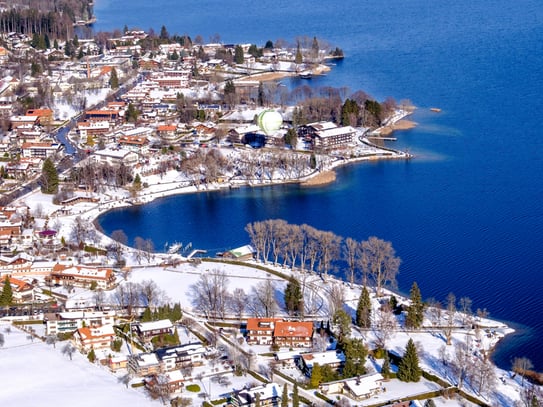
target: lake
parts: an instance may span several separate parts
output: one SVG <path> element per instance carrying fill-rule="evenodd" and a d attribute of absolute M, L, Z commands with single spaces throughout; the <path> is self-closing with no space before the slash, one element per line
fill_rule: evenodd
<path fill-rule="evenodd" d="M 97 17 L 96 30 L 152 27 L 157 33 L 164 24 L 170 33 L 200 35 L 205 39 L 219 36 L 223 43 L 263 43 L 283 38 L 294 43 L 296 36 L 315 36 L 343 49 L 346 56 L 328 75 L 310 80 L 312 86 L 346 86 L 353 91 L 361 89 L 381 100 L 390 95 L 397 100 L 408 98 L 419 108 L 411 118 L 420 124 L 416 129 L 395 133 L 399 140 L 390 146 L 416 154 L 412 161 L 364 163 L 339 169 L 336 184 L 307 190 L 294 185 L 179 196 L 163 199 L 144 206 L 110 212 L 98 220 L 105 232 L 122 228 L 131 240 L 136 236 L 151 238 L 159 249 L 167 242 L 191 242 L 195 248 L 218 250 L 244 244 L 249 240 L 244 228 L 247 223 L 270 218 L 283 218 L 289 222 L 310 224 L 317 228 L 362 241 L 373 235 L 391 241 L 402 261 L 398 278 L 400 292 L 406 292 L 416 280 L 424 296 L 444 300 L 449 292 L 472 298 L 475 308 L 487 308 L 492 317 L 513 323 L 519 331 L 505 340 L 493 357 L 500 367 L 509 368 L 513 356 L 528 356 L 539 371 L 543 370 L 543 354 L 538 348 L 543 336 L 543 278 L 540 274 L 543 261 L 543 196 L 541 123 L 543 78 L 543 8 L 537 0 L 429 2 L 423 0 L 375 2 L 346 1 L 312 2 L 262 1 L 257 4 L 244 0 L 196 2 L 97 0 L 95 7 Z M 430 112 L 429 107 L 441 107 L 442 113 Z"/>

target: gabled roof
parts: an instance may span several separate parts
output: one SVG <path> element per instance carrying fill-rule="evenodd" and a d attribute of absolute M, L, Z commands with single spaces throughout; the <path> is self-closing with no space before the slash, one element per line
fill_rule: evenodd
<path fill-rule="evenodd" d="M 265 330 L 273 331 L 275 325 L 278 321 L 282 321 L 282 319 L 276 318 L 248 318 L 247 323 L 247 330 L 253 331 L 258 330 L 264 331 Z"/>
<path fill-rule="evenodd" d="M 313 333 L 313 323 L 304 321 L 305 322 L 295 321 L 278 321 L 275 326 L 274 337 L 312 337 Z"/>
<path fill-rule="evenodd" d="M 138 325 L 138 329 L 142 332 L 157 330 L 162 329 L 169 329 L 173 328 L 173 326 L 172 322 L 168 319 L 163 319 L 163 320 L 147 322 L 140 322 Z"/>

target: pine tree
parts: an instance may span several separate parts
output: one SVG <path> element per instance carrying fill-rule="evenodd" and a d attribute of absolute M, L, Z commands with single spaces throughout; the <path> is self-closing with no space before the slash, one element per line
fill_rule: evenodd
<path fill-rule="evenodd" d="M 288 407 L 288 393 L 287 384 L 285 383 L 283 387 L 282 395 L 281 400 L 281 407 Z"/>
<path fill-rule="evenodd" d="M 2 291 L 0 295 L 0 305 L 4 306 L 9 305 L 12 303 L 13 297 L 13 293 L 9 278 L 6 274 Z"/>
<path fill-rule="evenodd" d="M 402 381 L 407 382 L 418 382 L 422 375 L 422 371 L 419 365 L 419 360 L 416 347 L 412 339 L 409 339 L 408 344 L 407 342 L 405 353 L 398 366 L 397 378 Z"/>
<path fill-rule="evenodd" d="M 408 309 L 406 319 L 406 324 L 408 328 L 412 328 L 417 329 L 421 327 L 423 323 L 424 317 L 424 306 L 421 295 L 420 290 L 416 282 L 414 282 L 411 288 L 410 293 L 411 304 Z"/>
<path fill-rule="evenodd" d="M 302 53 L 301 51 L 299 42 L 298 41 L 297 48 L 295 58 L 295 63 L 298 65 L 302 63 L 303 62 L 303 58 Z"/>
<path fill-rule="evenodd" d="M 292 277 L 291 277 L 285 289 L 284 296 L 285 305 L 287 310 L 290 314 L 301 314 L 303 311 L 303 297 L 301 287 L 299 281 Z"/>
<path fill-rule="evenodd" d="M 153 316 L 150 308 L 148 307 L 146 307 L 142 315 L 141 320 L 143 322 L 149 322 L 153 320 Z"/>
<path fill-rule="evenodd" d="M 240 65 L 244 63 L 244 52 L 242 47 L 240 46 L 242 45 L 236 45 L 234 53 L 234 62 L 239 65 Z"/>
<path fill-rule="evenodd" d="M 109 84 L 112 89 L 117 89 L 119 86 L 119 81 L 116 69 L 114 68 L 116 67 L 112 67 L 110 74 Z"/>
<path fill-rule="evenodd" d="M 317 388 L 322 381 L 322 371 L 321 366 L 317 363 L 316 362 L 313 366 L 311 373 L 310 382 L 310 387 L 313 388 Z"/>
<path fill-rule="evenodd" d="M 371 301 L 369 293 L 366 287 L 364 286 L 361 293 L 358 304 L 356 312 L 356 325 L 363 328 L 371 328 Z"/>
<path fill-rule="evenodd" d="M 299 407 L 300 403 L 299 395 L 298 390 L 297 384 L 295 384 L 294 387 L 292 397 L 292 407 Z"/>
<path fill-rule="evenodd" d="M 46 194 L 55 194 L 58 192 L 58 188 L 59 180 L 57 171 L 51 159 L 47 158 L 44 162 L 42 169 L 41 186 L 41 191 Z"/>
<path fill-rule="evenodd" d="M 390 377 L 391 372 L 390 369 L 390 362 L 388 357 L 389 356 L 385 354 L 385 356 L 382 367 L 381 368 L 381 374 L 385 379 L 389 379 Z"/>
<path fill-rule="evenodd" d="M 361 338 L 350 339 L 348 338 L 343 340 L 342 346 L 345 356 L 345 364 L 343 370 L 343 377 L 346 378 L 363 375 L 366 373 L 365 363 L 367 354 L 367 350 Z"/>
<path fill-rule="evenodd" d="M 181 320 L 183 315 L 180 303 L 175 303 L 171 312 L 170 313 L 169 319 L 173 322 L 176 322 Z"/>
<path fill-rule="evenodd" d="M 87 356 L 87 357 L 90 362 L 93 363 L 96 361 L 96 356 L 95 352 L 93 348 L 92 347 Z"/>

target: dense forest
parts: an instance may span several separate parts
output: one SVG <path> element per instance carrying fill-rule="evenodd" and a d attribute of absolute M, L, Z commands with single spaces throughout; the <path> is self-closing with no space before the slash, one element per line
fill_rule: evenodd
<path fill-rule="evenodd" d="M 31 35 L 35 33 L 42 34 L 47 34 L 53 38 L 69 38 L 73 37 L 73 27 L 76 22 L 90 20 L 93 16 L 92 1 L 86 0 L 19 0 L 17 1 L 8 1 L 0 2 L 0 30 L 5 33 L 14 32 Z"/>

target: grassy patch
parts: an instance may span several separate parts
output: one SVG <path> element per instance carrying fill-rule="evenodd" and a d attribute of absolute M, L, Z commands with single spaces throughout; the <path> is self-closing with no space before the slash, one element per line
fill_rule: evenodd
<path fill-rule="evenodd" d="M 197 384 L 191 384 L 187 386 L 186 389 L 188 391 L 196 393 L 200 392 L 201 389 L 199 385 Z"/>

